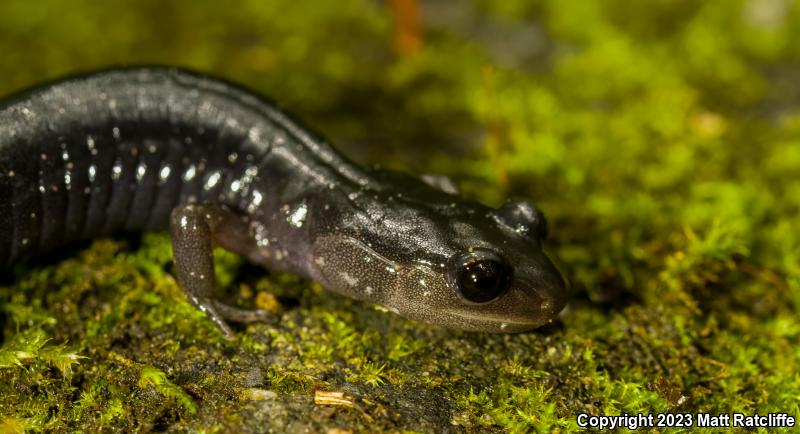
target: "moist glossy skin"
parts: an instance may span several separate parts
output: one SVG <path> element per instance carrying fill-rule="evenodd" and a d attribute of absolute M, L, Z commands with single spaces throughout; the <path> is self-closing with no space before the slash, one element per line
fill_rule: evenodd
<path fill-rule="evenodd" d="M 266 319 L 267 312 L 242 310 L 222 304 L 210 297 L 215 284 L 211 248 L 215 243 L 269 269 L 292 272 L 315 280 L 330 290 L 384 306 L 404 316 L 454 328 L 491 332 L 525 331 L 549 322 L 565 305 L 564 281 L 540 248 L 546 225 L 540 213 L 525 201 L 510 202 L 496 210 L 458 197 L 449 179 L 430 176 L 420 180 L 399 173 L 360 168 L 263 99 L 226 82 L 167 67 L 105 71 L 52 83 L 16 96 L 0 105 L 0 265 L 8 265 L 72 241 L 124 231 L 171 229 L 178 280 L 191 301 L 214 321 L 228 338 L 233 334 L 224 320 L 248 321 Z M 465 258 L 496 258 L 494 269 L 502 270 L 478 285 L 493 288 L 483 303 L 467 300 L 456 276 L 464 276 Z"/>

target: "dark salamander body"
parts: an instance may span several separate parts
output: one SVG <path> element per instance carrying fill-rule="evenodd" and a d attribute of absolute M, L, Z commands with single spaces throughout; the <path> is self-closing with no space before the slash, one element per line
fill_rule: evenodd
<path fill-rule="evenodd" d="M 446 178 L 425 176 L 422 181 L 399 173 L 360 168 L 266 101 L 229 83 L 170 68 L 140 68 L 108 71 L 66 79 L 20 94 L 0 105 L 0 268 L 73 241 L 126 231 L 171 230 L 177 277 L 190 300 L 216 323 L 227 337 L 232 335 L 223 318 L 241 321 L 264 319 L 266 312 L 242 310 L 225 305 L 210 297 L 215 284 L 211 251 L 213 244 L 234 251 L 267 268 L 292 272 L 315 280 L 330 290 L 383 305 L 409 318 L 466 330 L 505 332 L 529 330 L 550 321 L 566 304 L 564 281 L 540 248 L 546 231 L 543 216 L 528 202 L 513 201 L 496 210 L 460 198 Z"/>

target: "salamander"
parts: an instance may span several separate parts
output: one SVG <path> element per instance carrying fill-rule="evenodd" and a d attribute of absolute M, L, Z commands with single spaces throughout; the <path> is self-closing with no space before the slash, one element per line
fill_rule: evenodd
<path fill-rule="evenodd" d="M 460 197 L 453 181 L 439 176 L 414 177 L 398 172 L 358 166 L 265 98 L 227 81 L 170 67 L 140 67 L 101 71 L 62 79 L 13 95 L 0 104 L 0 269 L 71 242 L 128 231 L 170 230 L 177 281 L 191 303 L 205 313 L 228 339 L 234 335 L 227 321 L 259 321 L 270 315 L 262 310 L 247 310 L 224 304 L 212 296 L 215 284 L 212 251 L 214 245 L 242 255 L 254 264 L 312 279 L 331 291 L 383 306 L 405 317 L 452 328 L 485 332 L 521 332 L 549 323 L 566 304 L 565 280 L 541 248 L 547 232 L 546 219 L 536 207 L 524 200 L 511 200 L 496 209 Z"/>

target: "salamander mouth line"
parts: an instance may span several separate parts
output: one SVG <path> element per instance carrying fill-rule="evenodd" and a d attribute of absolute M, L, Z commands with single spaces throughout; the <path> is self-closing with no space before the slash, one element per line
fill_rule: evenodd
<path fill-rule="evenodd" d="M 456 311 L 452 309 L 445 310 L 445 312 L 456 317 L 472 321 L 478 321 L 519 326 L 525 326 L 536 327 L 542 323 L 539 321 L 516 321 L 509 319 L 500 317 L 467 313 L 467 312 Z"/>

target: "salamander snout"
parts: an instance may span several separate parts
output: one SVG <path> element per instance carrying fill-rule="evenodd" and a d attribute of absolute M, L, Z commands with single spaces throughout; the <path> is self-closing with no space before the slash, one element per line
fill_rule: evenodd
<path fill-rule="evenodd" d="M 562 275 L 545 254 L 542 253 L 537 263 L 536 267 L 528 272 L 528 276 L 520 276 L 519 285 L 528 292 L 535 293 L 535 300 L 532 300 L 531 315 L 535 315 L 541 318 L 549 320 L 553 319 L 565 307 L 568 297 L 568 288 L 565 280 Z"/>
<path fill-rule="evenodd" d="M 458 237 L 467 241 L 466 250 L 453 255 L 448 263 L 446 276 L 448 285 L 460 302 L 459 307 L 448 310 L 460 318 L 455 321 L 458 328 L 491 332 L 512 332 L 529 330 L 543 325 L 553 320 L 566 304 L 568 294 L 566 282 L 561 274 L 541 248 L 542 241 L 547 234 L 547 224 L 541 212 L 526 200 L 507 201 L 501 208 L 488 212 L 489 222 L 474 221 L 464 227 L 475 228 L 464 232 Z"/>

